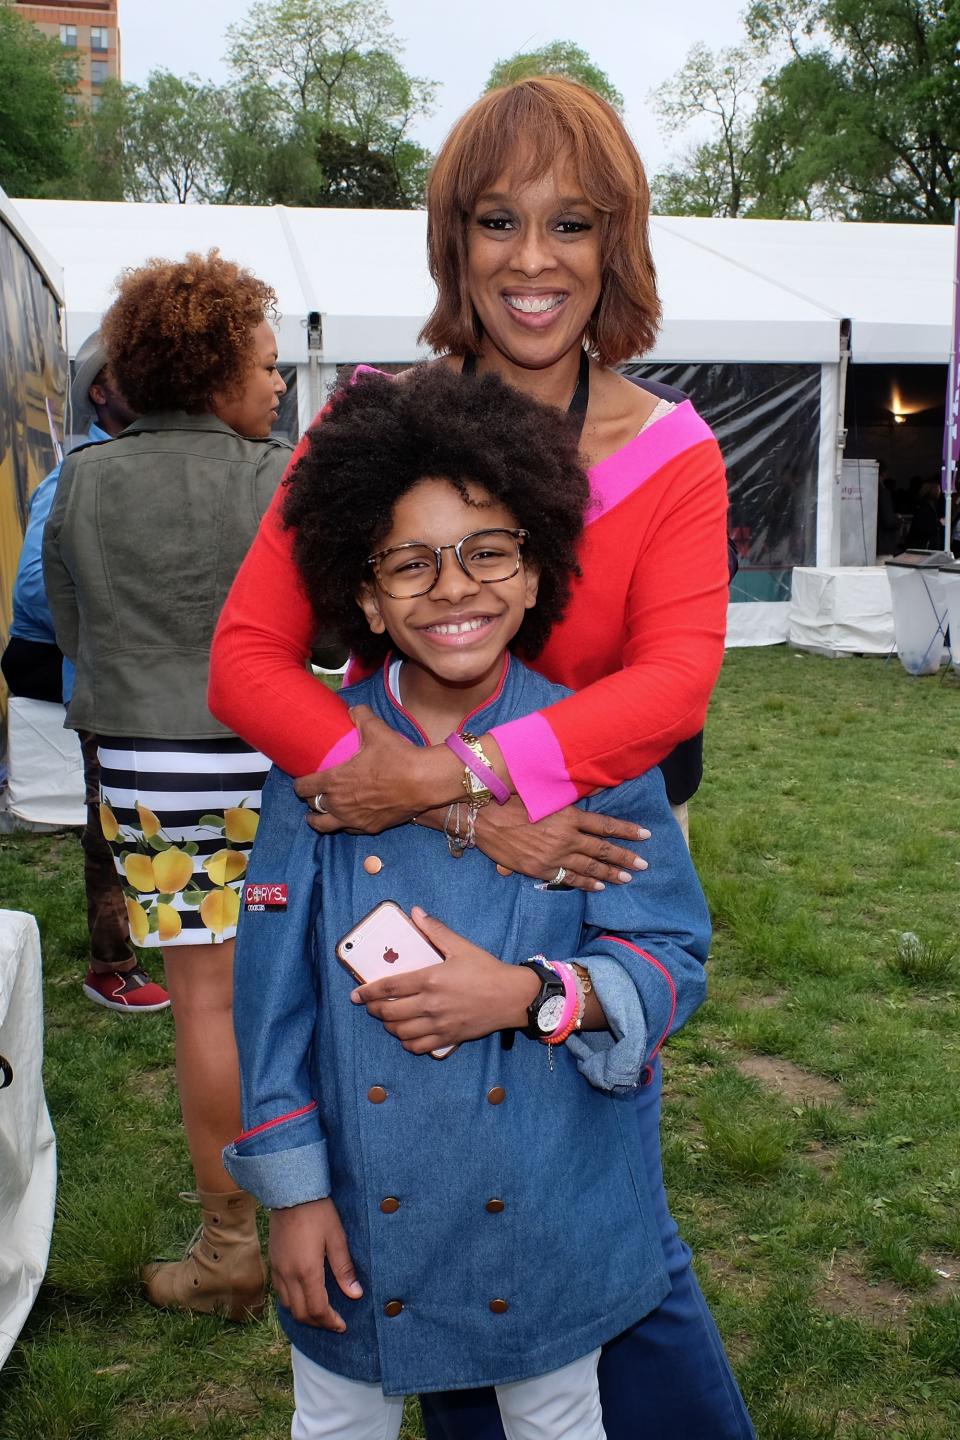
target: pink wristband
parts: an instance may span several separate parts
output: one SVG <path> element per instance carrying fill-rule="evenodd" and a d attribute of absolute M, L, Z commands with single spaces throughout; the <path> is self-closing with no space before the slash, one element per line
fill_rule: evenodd
<path fill-rule="evenodd" d="M 571 1033 L 578 1009 L 579 999 L 575 973 L 570 965 L 560 962 L 546 961 L 548 965 L 561 980 L 564 988 L 564 1006 L 558 1023 L 554 1031 L 541 1037 L 544 1042 L 550 1044 L 561 1043 Z"/>
<path fill-rule="evenodd" d="M 455 731 L 447 736 L 444 743 L 461 761 L 487 788 L 498 805 L 504 805 L 510 798 L 510 790 L 499 778 L 491 767 L 477 756 L 464 741 L 459 733 Z"/>

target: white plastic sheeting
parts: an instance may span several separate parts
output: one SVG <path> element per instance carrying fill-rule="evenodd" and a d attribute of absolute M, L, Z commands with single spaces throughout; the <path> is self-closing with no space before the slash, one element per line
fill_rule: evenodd
<path fill-rule="evenodd" d="M 40 939 L 34 916 L 0 909 L 0 1053 L 8 1063 L 12 1078 L 0 1092 L 0 1366 L 6 1359 L 32 1307 L 45 1272 L 53 1224 L 56 1187 L 56 1145 L 42 1086 L 43 1024 Z"/>
<path fill-rule="evenodd" d="M 65 708 L 59 704 L 10 696 L 8 703 L 8 774 L 6 808 L 18 819 L 54 826 L 82 826 L 86 821 L 85 790 L 81 747 L 75 731 L 64 729 Z"/>
<path fill-rule="evenodd" d="M 865 362 L 945 363 L 949 354 L 952 274 L 952 227 L 878 224 L 655 217 L 650 228 L 664 306 L 664 327 L 651 361 L 829 362 L 838 359 L 840 319 L 852 321 L 852 359 Z M 307 361 L 306 314 L 316 310 L 322 319 L 322 358 L 325 363 L 409 361 L 419 354 L 416 335 L 431 305 L 433 291 L 426 265 L 425 212 L 188 205 L 184 206 L 30 199 L 13 202 L 38 238 L 64 269 L 71 355 L 98 323 L 119 272 L 153 255 L 176 256 L 215 245 L 274 284 L 280 300 L 280 361 L 301 364 Z"/>
<path fill-rule="evenodd" d="M 729 603 L 726 648 L 739 648 L 771 645 L 783 643 L 787 640 L 790 603 L 779 601 L 757 601 L 749 603 Z"/>
<path fill-rule="evenodd" d="M 944 641 L 947 625 L 947 596 L 943 583 L 943 577 L 936 567 L 937 552 L 906 552 L 895 560 L 886 562 L 886 571 L 891 591 L 897 655 L 907 672 L 915 676 L 934 674 L 939 670 L 944 656 Z M 944 554 L 938 558 L 949 564 L 950 557 Z M 920 560 L 919 556 L 930 556 L 929 561 Z"/>
<path fill-rule="evenodd" d="M 883 566 L 851 566 L 847 567 L 798 567 L 793 570 L 788 639 L 791 645 L 825 654 L 890 654 L 895 646 L 890 589 Z"/>

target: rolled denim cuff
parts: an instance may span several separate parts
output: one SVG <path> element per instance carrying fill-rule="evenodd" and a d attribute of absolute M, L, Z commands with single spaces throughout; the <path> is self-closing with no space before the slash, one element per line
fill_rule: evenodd
<path fill-rule="evenodd" d="M 286 1208 L 329 1196 L 331 1187 L 326 1141 L 320 1140 L 305 1145 L 264 1154 L 243 1154 L 243 1144 L 232 1143 L 225 1147 L 222 1153 L 224 1167 L 238 1186 L 251 1194 L 266 1208 Z"/>
<path fill-rule="evenodd" d="M 621 964 L 609 958 L 592 955 L 577 960 L 588 969 L 594 990 L 605 1014 L 609 1030 L 573 1032 L 566 1042 L 585 1078 L 598 1089 L 615 1092 L 631 1091 L 639 1087 L 648 1045 L 646 1021 L 636 986 Z"/>

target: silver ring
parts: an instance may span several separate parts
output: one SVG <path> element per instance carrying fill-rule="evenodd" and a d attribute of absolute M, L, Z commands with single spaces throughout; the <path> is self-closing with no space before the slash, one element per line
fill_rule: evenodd
<path fill-rule="evenodd" d="M 327 814 L 328 812 L 323 803 L 323 791 L 313 796 L 309 802 L 311 806 L 317 814 Z"/>
<path fill-rule="evenodd" d="M 562 865 L 553 879 L 547 882 L 546 888 L 558 888 L 563 886 L 567 875 L 567 871 Z"/>

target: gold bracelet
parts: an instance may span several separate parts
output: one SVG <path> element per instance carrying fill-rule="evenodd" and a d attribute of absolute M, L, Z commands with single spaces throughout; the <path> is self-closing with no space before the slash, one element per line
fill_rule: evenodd
<path fill-rule="evenodd" d="M 469 766 L 464 766 L 463 786 L 467 796 L 468 802 L 475 811 L 490 803 L 493 797 L 491 791 Z M 483 750 L 480 740 L 468 732 L 462 731 L 459 738 L 488 769 L 492 769 L 490 762 Z"/>

